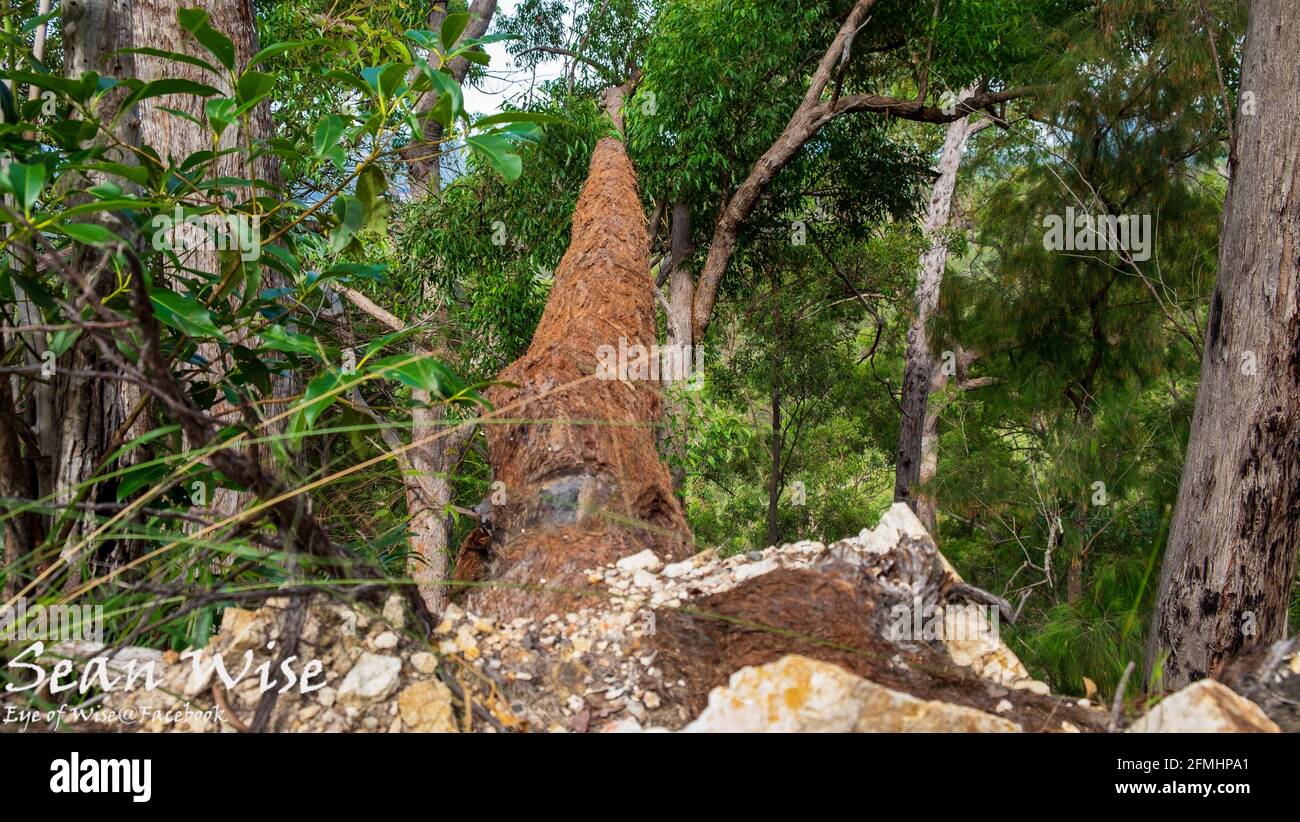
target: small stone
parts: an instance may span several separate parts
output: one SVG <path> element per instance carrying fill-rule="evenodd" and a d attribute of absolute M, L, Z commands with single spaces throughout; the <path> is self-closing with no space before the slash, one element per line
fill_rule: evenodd
<path fill-rule="evenodd" d="M 750 551 L 745 555 L 748 560 L 756 562 L 763 558 L 763 553 L 760 551 Z"/>
<path fill-rule="evenodd" d="M 358 701 L 377 701 L 386 698 L 396 688 L 401 667 L 401 661 L 398 657 L 364 653 L 345 677 L 339 688 L 337 697 L 341 702 Z"/>
<path fill-rule="evenodd" d="M 995 707 L 995 712 L 999 714 L 1013 710 L 1013 704 L 1007 699 L 1001 699 Z"/>
<path fill-rule="evenodd" d="M 632 573 L 638 570 L 642 570 L 650 572 L 658 571 L 664 566 L 652 550 L 646 549 L 638 553 L 621 559 L 616 564 L 616 568 L 626 573 Z"/>
<path fill-rule="evenodd" d="M 647 709 L 654 710 L 661 706 L 661 700 L 658 694 L 653 691 L 646 691 L 642 699 L 642 701 Z"/>
<path fill-rule="evenodd" d="M 337 694 L 336 690 L 332 687 L 326 686 L 319 691 L 317 699 L 323 707 L 330 708 L 335 702 Z"/>
<path fill-rule="evenodd" d="M 368 716 L 363 719 L 362 724 L 365 729 L 370 730 L 374 730 L 378 728 L 380 722 L 374 717 Z"/>
<path fill-rule="evenodd" d="M 420 651 L 411 655 L 410 660 L 412 665 L 417 672 L 424 674 L 432 674 L 436 672 L 437 666 L 437 657 L 433 653 Z"/>
<path fill-rule="evenodd" d="M 415 682 L 405 688 L 397 697 L 401 723 L 406 729 L 416 732 L 453 732 L 457 730 L 454 723 L 451 705 L 452 700 L 450 690 L 443 683 L 436 681 Z"/>
<path fill-rule="evenodd" d="M 380 633 L 371 640 L 371 646 L 377 650 L 390 650 L 394 648 L 398 645 L 398 635 L 392 631 L 385 631 Z"/>
<path fill-rule="evenodd" d="M 395 594 L 388 597 L 385 602 L 382 611 L 382 615 L 385 622 L 392 628 L 396 630 L 401 630 L 405 625 L 405 611 L 403 599 L 400 595 Z"/>

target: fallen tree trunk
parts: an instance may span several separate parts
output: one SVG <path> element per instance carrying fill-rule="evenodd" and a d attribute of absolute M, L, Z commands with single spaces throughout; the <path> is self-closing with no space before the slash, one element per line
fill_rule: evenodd
<path fill-rule="evenodd" d="M 661 557 L 680 559 L 690 553 L 691 537 L 668 472 L 656 450 L 655 427 L 661 418 L 662 399 L 649 365 L 655 342 L 655 306 L 648 260 L 649 248 L 633 169 L 621 141 L 606 137 L 597 144 L 574 214 L 571 243 L 556 272 L 553 289 L 528 351 L 499 375 L 501 384 L 487 393 L 495 407 L 511 406 L 510 419 L 486 426 L 488 450 L 497 490 L 490 514 L 492 533 L 485 564 L 486 578 L 494 584 L 470 593 L 469 606 L 499 616 L 561 610 L 586 583 L 583 571 L 650 548 Z M 610 354 L 625 351 L 640 352 L 623 374 L 609 372 Z M 456 577 L 467 578 L 464 566 L 483 561 L 463 551 Z M 527 592 L 518 586 L 542 586 L 546 592 Z M 621 93 L 608 108 L 617 116 Z"/>

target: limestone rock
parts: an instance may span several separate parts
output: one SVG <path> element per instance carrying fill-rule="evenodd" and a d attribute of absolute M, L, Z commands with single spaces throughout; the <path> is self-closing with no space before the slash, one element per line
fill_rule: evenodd
<path fill-rule="evenodd" d="M 732 675 L 728 685 L 714 689 L 704 712 L 682 730 L 689 732 L 1018 732 L 1019 726 L 1003 718 L 971 708 L 935 701 L 923 700 L 873 683 L 833 665 L 791 654 L 767 665 L 743 668 Z"/>
<path fill-rule="evenodd" d="M 452 696 L 450 690 L 443 683 L 435 681 L 425 681 L 412 684 L 403 689 L 397 697 L 402 729 L 417 732 L 457 732 L 452 709 Z"/>
<path fill-rule="evenodd" d="M 1161 701 L 1127 730 L 1133 733 L 1190 732 L 1207 733 L 1279 732 L 1279 728 L 1258 706 L 1216 681 L 1205 679 L 1194 683 Z"/>
<path fill-rule="evenodd" d="M 384 699 L 390 695 L 397 686 L 402 663 L 398 657 L 368 653 L 362 653 L 360 658 L 348 672 L 338 690 L 338 698 L 339 702 L 376 701 Z"/>

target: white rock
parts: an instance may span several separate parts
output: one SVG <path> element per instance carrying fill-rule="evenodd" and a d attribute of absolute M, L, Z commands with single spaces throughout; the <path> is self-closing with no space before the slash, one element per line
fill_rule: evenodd
<path fill-rule="evenodd" d="M 659 570 L 664 566 L 652 550 L 646 549 L 641 552 L 618 560 L 616 566 L 619 570 L 628 573 L 632 573 L 639 570 L 654 572 Z"/>
<path fill-rule="evenodd" d="M 1222 733 L 1243 732 L 1279 732 L 1280 728 L 1256 705 L 1215 680 L 1203 679 L 1167 697 L 1129 727 L 1127 732 L 1140 733 L 1178 732 Z"/>
<path fill-rule="evenodd" d="M 428 674 L 432 674 L 436 671 L 437 665 L 437 656 L 431 653 L 421 651 L 411 655 L 410 660 L 412 665 L 418 673 Z"/>
<path fill-rule="evenodd" d="M 812 732 L 1017 732 L 1021 728 L 1008 720 L 973 708 L 936 701 L 926 701 L 873 683 L 836 666 L 797 655 L 789 655 L 769 665 L 743 668 L 732 675 L 728 685 L 714 689 L 702 714 L 682 730 L 689 732 L 760 732 L 767 731 Z"/>
<path fill-rule="evenodd" d="M 378 650 L 390 650 L 396 647 L 398 643 L 398 638 L 395 632 L 389 631 L 384 631 L 374 637 L 371 643 L 372 647 Z"/>
<path fill-rule="evenodd" d="M 402 662 L 398 657 L 363 653 L 344 678 L 338 690 L 338 700 L 342 702 L 384 699 L 394 691 L 397 685 Z"/>

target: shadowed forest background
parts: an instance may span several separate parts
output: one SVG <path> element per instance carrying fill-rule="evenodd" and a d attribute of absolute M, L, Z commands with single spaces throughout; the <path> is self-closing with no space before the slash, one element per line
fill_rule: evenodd
<path fill-rule="evenodd" d="M 897 498 L 911 504 L 965 580 L 1008 601 L 1018 618 L 1002 635 L 1032 672 L 1059 693 L 1109 696 L 1131 660 L 1151 692 L 1215 671 L 1223 655 L 1295 632 L 1296 446 L 1273 452 L 1276 499 L 1248 515 L 1274 529 L 1266 539 L 1225 519 L 1206 525 L 1267 552 L 1269 573 L 1237 573 L 1262 591 L 1195 607 L 1240 629 L 1209 661 L 1179 662 L 1166 682 L 1164 643 L 1150 640 L 1167 544 L 1202 544 L 1178 523 L 1179 494 L 1207 343 L 1236 303 L 1213 307 L 1237 123 L 1263 104 L 1241 88 L 1248 15 L 1293 15 L 1287 4 L 1208 0 L 802 0 L 518 0 L 514 2 L 79 0 L 58 5 L 8 2 L 4 23 L 4 272 L 0 274 L 0 506 L 5 532 L 4 596 L 105 605 L 110 640 L 179 650 L 206 644 L 227 605 L 256 603 L 282 585 L 399 586 L 433 612 L 485 582 L 498 507 L 514 493 L 482 432 L 512 421 L 508 368 L 533 346 L 599 140 L 621 140 L 636 176 L 654 286 L 653 336 L 686 366 L 662 387 L 662 418 L 650 430 L 686 523 L 671 536 L 730 556 L 806 539 L 829 543 L 873 525 Z M 1291 308 L 1254 348 L 1227 347 L 1220 359 L 1243 397 L 1283 384 Z M 1051 245 L 1049 219 L 1078 214 L 1132 220 L 1129 248 Z M 175 225 L 243 226 L 258 248 L 183 246 Z M 1263 435 L 1294 439 L 1296 408 L 1285 403 Z"/>

